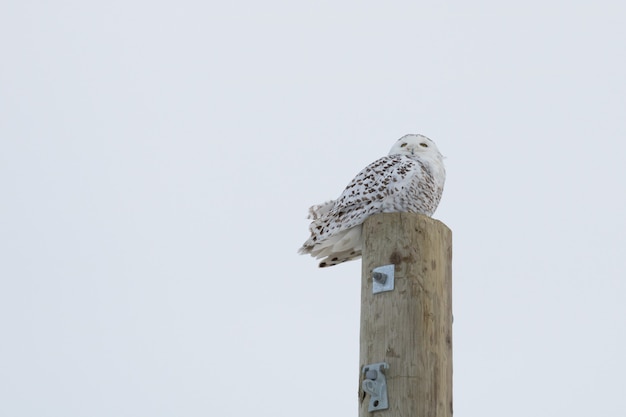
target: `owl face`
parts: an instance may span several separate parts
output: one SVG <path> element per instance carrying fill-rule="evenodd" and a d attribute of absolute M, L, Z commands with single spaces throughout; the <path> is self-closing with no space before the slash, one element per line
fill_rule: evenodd
<path fill-rule="evenodd" d="M 404 136 L 397 141 L 390 150 L 389 155 L 400 154 L 409 155 L 441 157 L 440 153 L 434 142 L 428 138 L 422 135 L 412 134 Z"/>

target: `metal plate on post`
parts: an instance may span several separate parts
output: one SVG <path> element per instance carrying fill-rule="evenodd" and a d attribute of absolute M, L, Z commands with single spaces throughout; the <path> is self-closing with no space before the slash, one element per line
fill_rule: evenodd
<path fill-rule="evenodd" d="M 395 265 L 393 264 L 375 267 L 372 272 L 373 284 L 373 295 L 381 292 L 390 291 L 394 289 L 394 277 Z"/>
<path fill-rule="evenodd" d="M 382 362 L 364 366 L 362 371 L 363 375 L 362 390 L 371 395 L 370 396 L 368 411 L 370 412 L 387 409 L 389 408 L 388 404 L 387 385 L 384 370 L 389 368 L 389 366 L 386 362 Z"/>

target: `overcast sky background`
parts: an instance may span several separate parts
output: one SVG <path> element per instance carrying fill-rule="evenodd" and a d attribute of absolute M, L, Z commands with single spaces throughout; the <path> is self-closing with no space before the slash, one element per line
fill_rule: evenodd
<path fill-rule="evenodd" d="M 458 417 L 579 417 L 626 415 L 626 188 L 626 7 L 623 2 L 531 1 L 513 5 L 495 1 L 454 2 L 364 1 L 247 1 L 231 2 L 110 0 L 104 1 L 5 1 L 0 14 L 0 394 L 0 415 L 13 417 L 234 416 L 357 416 L 360 261 L 319 271 L 314 260 L 295 253 L 307 236 L 307 208 L 337 195 L 361 168 L 388 152 L 394 141 L 408 132 L 431 136 L 446 157 L 448 180 L 436 217 L 452 228 L 454 240 L 454 410 Z"/>

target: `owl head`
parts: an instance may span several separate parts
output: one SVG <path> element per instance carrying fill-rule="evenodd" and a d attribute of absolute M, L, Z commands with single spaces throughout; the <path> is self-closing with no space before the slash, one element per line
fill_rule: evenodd
<path fill-rule="evenodd" d="M 399 139 L 392 147 L 388 155 L 402 154 L 409 156 L 417 156 L 434 158 L 439 159 L 443 158 L 434 142 L 425 136 L 417 134 L 408 134 Z"/>

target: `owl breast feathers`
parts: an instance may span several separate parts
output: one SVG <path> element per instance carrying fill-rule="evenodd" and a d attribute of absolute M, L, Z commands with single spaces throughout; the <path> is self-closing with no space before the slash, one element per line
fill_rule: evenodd
<path fill-rule="evenodd" d="M 441 197 L 445 180 L 445 171 L 442 156 L 433 141 L 424 136 L 411 134 L 400 138 L 393 146 L 388 156 L 383 157 L 365 167 L 348 185 L 338 199 L 313 206 L 309 209 L 309 217 L 312 221 L 309 227 L 310 236 L 299 250 L 299 254 L 309 254 L 321 260 L 319 267 L 325 267 L 360 258 L 362 248 L 362 223 L 370 216 L 377 213 L 404 212 L 420 213 L 431 216 L 437 207 Z"/>

